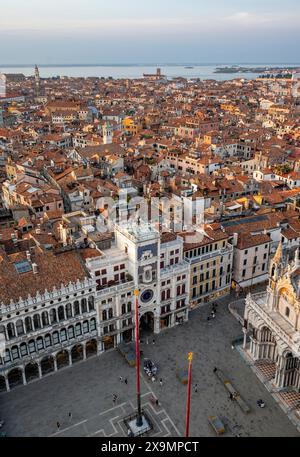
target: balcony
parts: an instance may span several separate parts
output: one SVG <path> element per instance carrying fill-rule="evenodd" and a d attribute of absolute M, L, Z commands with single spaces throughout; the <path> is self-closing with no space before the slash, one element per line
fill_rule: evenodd
<path fill-rule="evenodd" d="M 233 246 L 229 246 L 231 247 L 224 248 L 214 251 L 202 254 L 201 255 L 190 258 L 185 257 L 185 261 L 189 263 L 190 265 L 196 263 L 198 263 L 202 261 L 209 260 L 216 257 L 225 255 L 233 252 Z"/>
<path fill-rule="evenodd" d="M 114 283 L 116 284 L 109 286 L 107 284 L 107 287 L 103 286 L 101 287 L 104 287 L 96 292 L 96 296 L 101 298 L 107 295 L 114 295 L 128 289 L 134 289 L 135 284 L 134 281 L 123 281 L 125 282 Z"/>
<path fill-rule="evenodd" d="M 176 275 L 174 274 L 186 273 L 188 270 L 189 264 L 186 260 L 188 259 L 185 259 L 184 261 L 178 264 L 170 265 L 160 270 L 161 279 L 165 276 Z"/>

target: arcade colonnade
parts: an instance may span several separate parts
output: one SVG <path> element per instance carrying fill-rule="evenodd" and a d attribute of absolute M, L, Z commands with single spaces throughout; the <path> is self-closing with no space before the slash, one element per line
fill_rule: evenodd
<path fill-rule="evenodd" d="M 272 381 L 277 389 L 290 388 L 300 392 L 300 358 L 294 354 L 286 343 L 282 340 L 280 336 L 270 329 L 266 324 L 254 311 L 250 311 L 248 315 L 248 329 L 244 329 L 244 341 L 243 348 L 249 352 L 252 359 L 256 362 L 261 360 L 268 361 L 274 364 L 275 368 L 275 375 Z M 247 335 L 250 336 L 250 343 L 247 344 Z"/>

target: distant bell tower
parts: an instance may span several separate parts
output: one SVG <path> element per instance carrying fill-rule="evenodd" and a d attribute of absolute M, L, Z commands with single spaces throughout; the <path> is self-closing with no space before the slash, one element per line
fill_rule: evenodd
<path fill-rule="evenodd" d="M 37 65 L 35 65 L 35 76 L 34 74 L 35 80 L 35 95 L 37 98 L 40 94 L 40 79 L 39 70 Z"/>
<path fill-rule="evenodd" d="M 108 122 L 106 122 L 103 126 L 103 143 L 106 144 L 111 144 L 113 140 L 113 132 L 112 128 Z"/>

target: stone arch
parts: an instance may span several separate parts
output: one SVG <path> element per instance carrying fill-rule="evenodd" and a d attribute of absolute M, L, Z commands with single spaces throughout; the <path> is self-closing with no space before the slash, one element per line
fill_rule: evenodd
<path fill-rule="evenodd" d="M 39 314 L 35 314 L 33 317 L 33 321 L 34 329 L 36 330 L 41 328 L 41 318 Z"/>
<path fill-rule="evenodd" d="M 47 311 L 43 311 L 41 316 L 42 322 L 43 327 L 45 327 L 49 325 L 49 315 Z"/>
<path fill-rule="evenodd" d="M 65 306 L 65 314 L 67 319 L 72 317 L 73 315 L 72 305 L 71 303 L 67 303 Z"/>
<path fill-rule="evenodd" d="M 0 376 L 0 392 L 3 392 L 7 390 L 6 387 L 6 383 L 5 378 L 4 376 Z"/>
<path fill-rule="evenodd" d="M 81 360 L 83 360 L 83 348 L 82 344 L 78 344 L 74 346 L 73 347 L 71 350 L 72 363 L 75 363 Z"/>
<path fill-rule="evenodd" d="M 41 366 L 42 374 L 44 375 L 54 371 L 54 359 L 52 355 L 44 357 L 41 361 Z"/>
<path fill-rule="evenodd" d="M 56 354 L 57 368 L 59 369 L 69 365 L 69 352 L 66 350 L 62 350 Z"/>
<path fill-rule="evenodd" d="M 29 382 L 34 379 L 37 379 L 39 376 L 38 364 L 34 362 L 29 362 L 25 367 L 25 373 L 26 381 Z"/>
<path fill-rule="evenodd" d="M 24 324 L 22 319 L 18 319 L 16 323 L 16 330 L 17 336 L 21 336 L 24 335 L 25 331 L 24 330 Z"/>
<path fill-rule="evenodd" d="M 75 316 L 80 314 L 80 305 L 78 300 L 76 300 L 75 302 L 74 300 L 73 307 L 73 315 Z"/>
<path fill-rule="evenodd" d="M 50 323 L 52 324 L 57 322 L 57 313 L 55 308 L 52 308 L 50 311 Z"/>
<path fill-rule="evenodd" d="M 62 306 L 61 304 L 58 308 L 57 312 L 58 320 L 58 321 L 62 321 L 65 320 L 65 312 L 63 304 Z"/>
<path fill-rule="evenodd" d="M 11 389 L 19 385 L 23 385 L 23 381 L 22 370 L 19 368 L 15 368 L 11 370 L 10 370 L 8 374 L 8 381 L 10 389 Z"/>
<path fill-rule="evenodd" d="M 6 330 L 5 325 L 1 324 L 0 325 L 0 334 L 4 335 L 5 340 L 7 339 L 6 332 Z"/>
<path fill-rule="evenodd" d="M 25 327 L 26 333 L 31 332 L 33 330 L 33 326 L 31 317 L 30 316 L 26 316 L 25 321 Z"/>
<path fill-rule="evenodd" d="M 88 305 L 89 311 L 93 311 L 95 309 L 94 300 L 94 296 L 89 296 L 88 299 Z"/>
<path fill-rule="evenodd" d="M 96 339 L 92 339 L 86 343 L 86 356 L 87 358 L 97 354 L 97 341 Z"/>
<path fill-rule="evenodd" d="M 82 314 L 87 312 L 88 310 L 87 304 L 87 300 L 86 298 L 82 298 L 81 301 L 81 312 Z"/>
<path fill-rule="evenodd" d="M 7 333 L 8 339 L 11 339 L 15 337 L 16 336 L 15 327 L 13 323 L 11 322 L 7 324 Z"/>

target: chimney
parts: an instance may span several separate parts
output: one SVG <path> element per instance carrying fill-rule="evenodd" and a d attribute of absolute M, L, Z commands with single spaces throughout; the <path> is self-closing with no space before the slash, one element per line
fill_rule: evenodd
<path fill-rule="evenodd" d="M 26 252 L 27 260 L 30 261 L 31 261 L 31 256 L 30 251 L 27 250 Z"/>
<path fill-rule="evenodd" d="M 41 225 L 39 224 L 37 224 L 36 233 L 36 234 L 40 234 L 41 232 L 41 227 L 40 229 Z"/>
<path fill-rule="evenodd" d="M 238 233 L 234 233 L 233 236 L 233 246 L 236 246 L 238 241 Z"/>
<path fill-rule="evenodd" d="M 32 265 L 33 273 L 36 274 L 38 273 L 38 267 L 36 263 L 32 263 Z"/>

